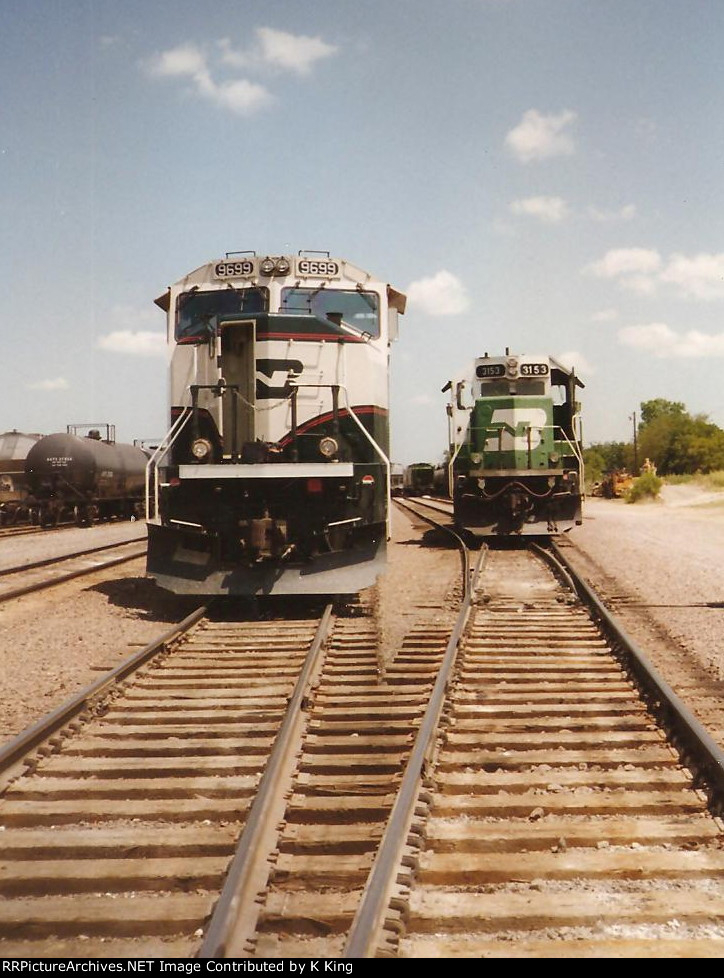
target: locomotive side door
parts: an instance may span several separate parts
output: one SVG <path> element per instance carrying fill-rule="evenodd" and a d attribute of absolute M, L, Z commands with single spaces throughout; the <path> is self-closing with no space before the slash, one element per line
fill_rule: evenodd
<path fill-rule="evenodd" d="M 220 361 L 221 375 L 226 384 L 226 390 L 222 397 L 222 435 L 224 443 L 224 454 L 236 458 L 240 456 L 244 444 L 255 440 L 255 397 L 256 375 L 255 324 L 253 320 L 231 320 L 220 323 L 221 337 L 221 350 Z"/>

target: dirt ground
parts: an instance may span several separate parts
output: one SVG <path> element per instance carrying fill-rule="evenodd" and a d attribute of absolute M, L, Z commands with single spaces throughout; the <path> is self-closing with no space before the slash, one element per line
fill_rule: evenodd
<path fill-rule="evenodd" d="M 567 556 L 603 597 L 606 604 L 623 620 L 625 627 L 662 675 L 694 711 L 720 745 L 724 745 L 724 565 L 724 494 L 706 492 L 693 485 L 665 486 L 659 501 L 630 505 L 621 500 L 587 499 L 583 526 L 572 531 L 564 541 Z"/>

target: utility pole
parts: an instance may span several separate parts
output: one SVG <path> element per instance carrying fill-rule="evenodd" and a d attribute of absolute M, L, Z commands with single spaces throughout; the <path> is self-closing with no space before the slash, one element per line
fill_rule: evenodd
<path fill-rule="evenodd" d="M 631 416 L 633 423 L 633 440 L 634 462 L 634 475 L 639 475 L 637 439 L 637 421 L 635 410 Z"/>

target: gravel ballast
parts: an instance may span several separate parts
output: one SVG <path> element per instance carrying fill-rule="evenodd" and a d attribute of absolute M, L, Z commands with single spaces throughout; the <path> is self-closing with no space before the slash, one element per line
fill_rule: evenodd
<path fill-rule="evenodd" d="M 721 705 L 724 682 L 724 503 L 721 496 L 709 497 L 688 486 L 665 487 L 662 502 L 630 505 L 618 500 L 587 500 L 583 524 L 562 539 L 568 557 L 596 589 L 667 680 L 704 722 L 720 744 L 724 744 L 724 716 Z M 175 597 L 146 578 L 143 558 L 0 606 L 0 741 L 9 739 L 153 639 L 200 604 L 199 598 Z M 459 557 L 396 511 L 388 554 L 388 570 L 379 585 L 375 603 L 386 658 L 391 657 L 412 625 L 446 619 L 458 573 Z M 142 523 L 126 523 L 82 529 L 63 529 L 0 541 L 0 569 L 142 535 Z"/>

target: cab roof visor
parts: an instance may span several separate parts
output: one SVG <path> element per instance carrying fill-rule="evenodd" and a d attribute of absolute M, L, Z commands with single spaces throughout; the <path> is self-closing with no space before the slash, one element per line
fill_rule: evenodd
<path fill-rule="evenodd" d="M 170 305 L 170 287 L 165 292 L 154 300 L 154 303 L 159 307 L 165 312 L 168 312 Z"/>
<path fill-rule="evenodd" d="M 399 314 L 404 314 L 407 300 L 407 296 L 388 285 L 387 288 L 387 293 L 388 303 L 392 308 L 396 309 Z"/>

